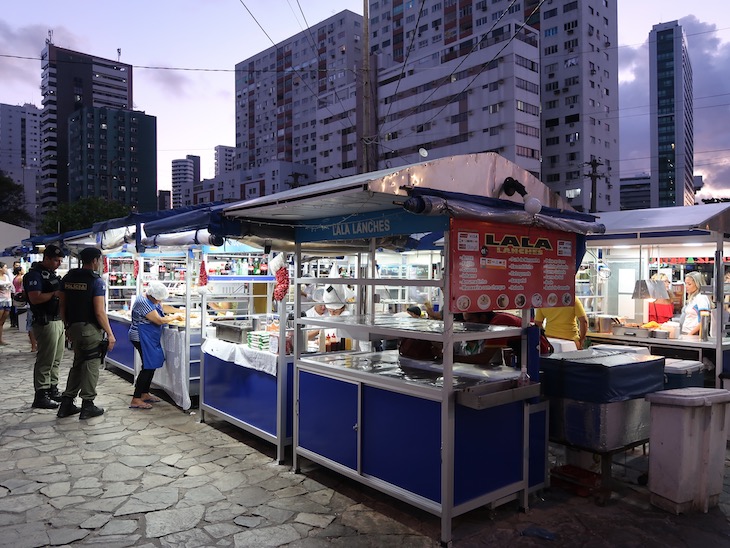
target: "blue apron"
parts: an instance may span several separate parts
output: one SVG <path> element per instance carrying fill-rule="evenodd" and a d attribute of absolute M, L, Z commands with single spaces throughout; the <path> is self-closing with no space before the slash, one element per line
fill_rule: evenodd
<path fill-rule="evenodd" d="M 151 323 L 139 323 L 138 330 L 143 357 L 143 369 L 154 369 L 161 368 L 165 360 L 165 356 L 161 344 L 162 326 Z"/>

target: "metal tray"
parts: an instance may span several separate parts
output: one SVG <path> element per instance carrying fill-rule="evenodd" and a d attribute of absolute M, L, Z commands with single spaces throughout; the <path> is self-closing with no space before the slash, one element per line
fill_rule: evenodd
<path fill-rule="evenodd" d="M 618 326 L 613 326 L 612 331 L 613 335 L 620 336 L 627 336 L 640 338 L 642 337 L 646 338 L 649 337 L 649 329 L 636 327 Z"/>
<path fill-rule="evenodd" d="M 222 319 L 213 321 L 210 323 L 215 326 L 216 334 L 216 338 L 222 340 L 239 344 L 246 342 L 248 333 L 254 329 L 250 321 L 232 319 L 230 320 L 224 320 Z"/>

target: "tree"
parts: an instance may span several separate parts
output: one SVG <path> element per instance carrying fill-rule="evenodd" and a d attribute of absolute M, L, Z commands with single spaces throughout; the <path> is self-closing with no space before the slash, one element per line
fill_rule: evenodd
<path fill-rule="evenodd" d="M 4 172 L 0 171 L 0 220 L 10 224 L 22 226 L 31 222 L 32 217 L 25 208 L 25 198 L 24 189 L 22 185 L 16 183 L 8 176 Z"/>
<path fill-rule="evenodd" d="M 90 197 L 80 199 L 72 203 L 59 203 L 55 211 L 48 214 L 42 219 L 41 232 L 45 234 L 60 233 L 89 228 L 96 222 L 127 216 L 130 212 L 129 207 L 120 202 L 110 201 L 97 197 Z"/>

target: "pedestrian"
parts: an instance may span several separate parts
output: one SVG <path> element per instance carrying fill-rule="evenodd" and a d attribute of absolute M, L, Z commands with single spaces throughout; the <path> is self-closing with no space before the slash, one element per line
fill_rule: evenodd
<path fill-rule="evenodd" d="M 9 317 L 12 306 L 12 279 L 8 273 L 7 266 L 5 263 L 0 262 L 0 345 L 6 345 L 10 344 L 3 341 L 3 335 L 4 325 L 8 317 Z"/>
<path fill-rule="evenodd" d="M 151 281 L 144 295 L 136 300 L 132 308 L 131 317 L 132 321 L 129 331 L 129 339 L 139 353 L 142 364 L 142 368 L 136 380 L 134 393 L 129 408 L 134 409 L 152 409 L 152 404 L 162 401 L 149 393 L 155 370 L 163 366 L 165 356 L 161 344 L 162 326 L 174 320 L 174 316 L 165 316 L 162 303 L 168 296 L 168 291 L 165 285 L 156 281 Z"/>
<path fill-rule="evenodd" d="M 45 409 L 55 409 L 61 399 L 58 389 L 59 367 L 63 354 L 65 338 L 65 330 L 60 314 L 60 278 L 56 272 L 65 253 L 56 245 L 50 245 L 45 248 L 42 261 L 33 264 L 23 279 L 23 287 L 33 315 L 32 328 L 38 347 L 34 368 L 34 381 L 35 397 L 31 407 Z"/>
<path fill-rule="evenodd" d="M 101 416 L 105 411 L 94 404 L 99 372 L 107 350 L 112 350 L 116 341 L 106 313 L 105 300 L 106 287 L 98 271 L 101 264 L 101 252 L 98 248 L 88 247 L 81 250 L 79 254 L 82 266 L 68 272 L 63 278 L 61 286 L 61 313 L 68 330 L 68 337 L 73 345 L 74 357 L 57 416 L 63 418 L 78 413 L 81 420 Z M 74 402 L 77 395 L 81 398 L 81 408 L 76 407 Z"/>
<path fill-rule="evenodd" d="M 546 336 L 559 339 L 571 340 L 575 343 L 578 350 L 583 349 L 587 333 L 588 321 L 586 313 L 580 301 L 576 299 L 573 306 L 563 307 L 549 307 L 536 309 L 535 314 L 535 322 L 538 326 L 543 327 L 543 321 Z"/>
<path fill-rule="evenodd" d="M 23 279 L 24 273 L 22 267 L 18 265 L 14 267 L 13 272 L 14 276 L 13 281 L 14 294 L 13 295 L 13 307 L 17 313 L 16 326 L 20 328 L 19 321 L 25 322 L 29 340 L 31 347 L 31 352 L 37 352 L 37 343 L 32 328 L 32 314 L 30 310 L 26 295 L 23 291 Z M 21 315 L 25 312 L 25 316 Z"/>

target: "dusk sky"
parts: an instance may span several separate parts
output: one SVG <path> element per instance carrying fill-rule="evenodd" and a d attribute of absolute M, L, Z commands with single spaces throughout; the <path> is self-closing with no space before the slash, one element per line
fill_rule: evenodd
<path fill-rule="evenodd" d="M 362 14 L 362 0 L 129 0 L 115 4 L 77 0 L 35 0 L 31 2 L 5 2 L 0 15 L 0 103 L 15 104 L 32 103 L 40 107 L 40 55 L 50 28 L 57 46 L 116 60 L 118 47 L 122 50 L 121 61 L 134 65 L 134 107 L 158 118 L 158 182 L 161 189 L 171 188 L 171 160 L 190 154 L 201 155 L 201 177 L 213 177 L 215 145 L 235 145 L 234 64 L 345 9 Z M 706 0 L 690 3 L 680 0 L 618 1 L 619 30 L 620 100 L 621 176 L 649 173 L 649 125 L 648 34 L 655 23 L 679 20 L 687 36 L 694 78 L 695 173 L 705 176 L 705 196 L 730 197 L 730 12 L 725 1 Z"/>

